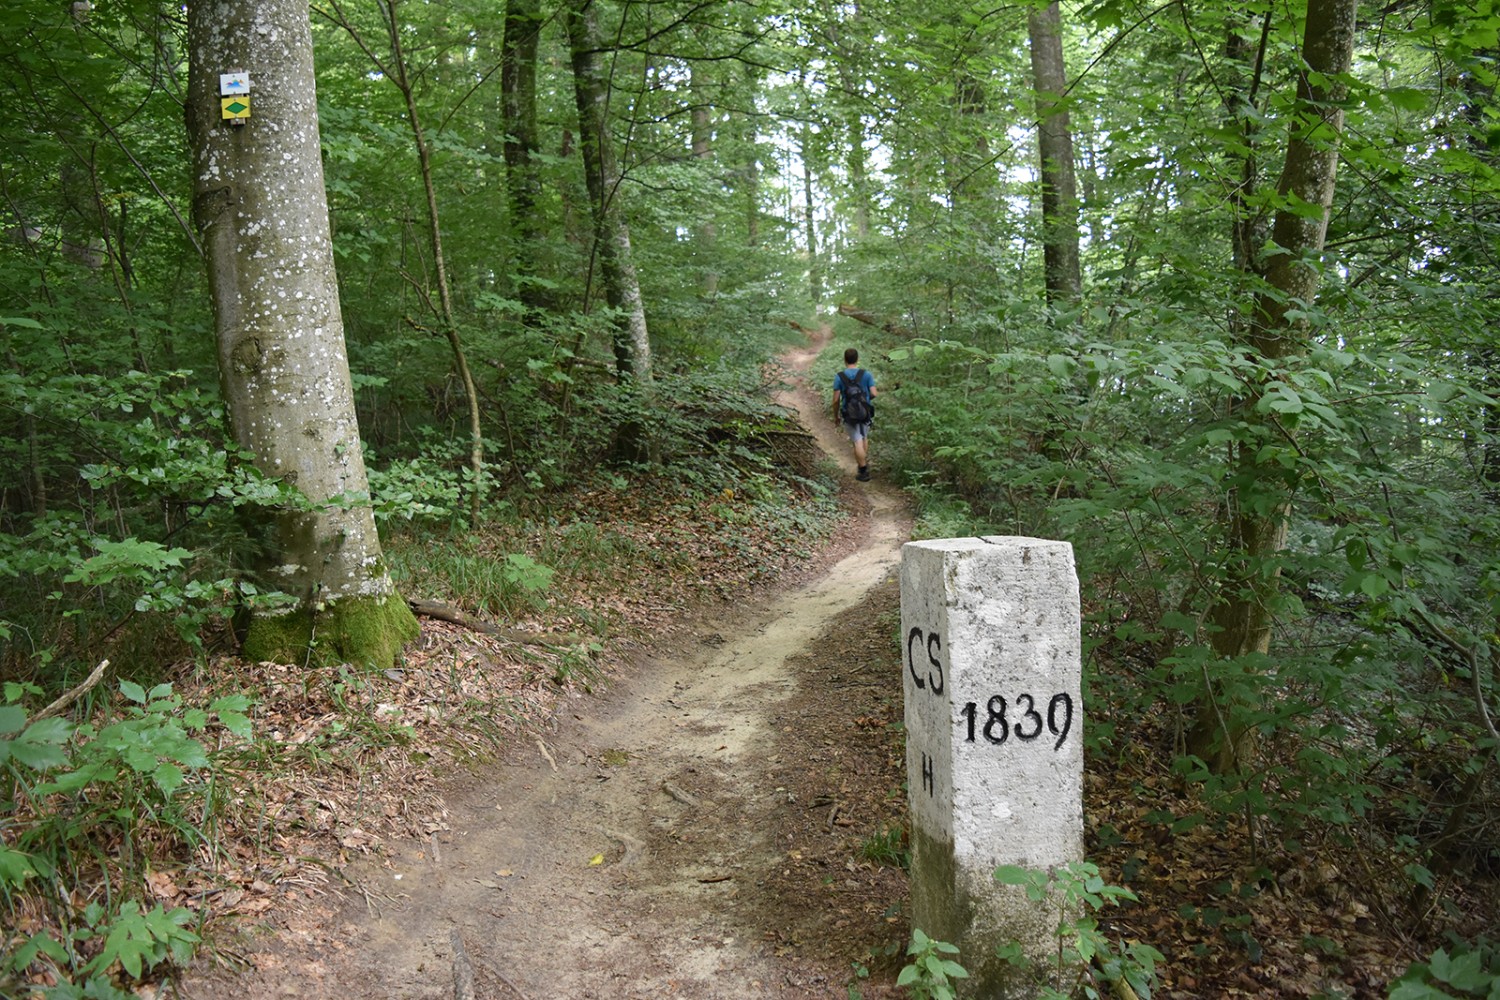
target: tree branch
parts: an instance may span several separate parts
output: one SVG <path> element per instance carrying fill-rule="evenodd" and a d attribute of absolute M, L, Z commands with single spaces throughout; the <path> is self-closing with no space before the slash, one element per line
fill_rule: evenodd
<path fill-rule="evenodd" d="M 1500 745 L 1500 732 L 1491 714 L 1484 693 L 1479 650 L 1464 643 L 1446 629 L 1421 604 L 1415 604 L 1412 610 L 1426 632 L 1464 660 L 1470 668 L 1471 678 L 1471 688 L 1477 712 L 1483 727 L 1488 733 L 1491 739 Z"/>
<path fill-rule="evenodd" d="M 479 632 L 519 644 L 544 646 L 558 648 L 575 646 L 590 640 L 575 633 L 566 633 L 554 636 L 506 628 L 496 625 L 440 602 L 418 598 L 407 598 L 407 604 L 415 614 L 448 622 Z"/>
<path fill-rule="evenodd" d="M 83 682 L 61 696 L 31 718 L 33 723 L 52 716 L 59 715 L 73 703 L 98 684 L 111 662 L 106 658 L 100 662 Z"/>

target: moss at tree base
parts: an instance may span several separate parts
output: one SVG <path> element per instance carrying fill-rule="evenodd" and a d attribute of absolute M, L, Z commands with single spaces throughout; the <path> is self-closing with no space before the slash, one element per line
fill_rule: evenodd
<path fill-rule="evenodd" d="M 320 666 L 349 663 L 383 669 L 395 665 L 404 642 L 416 637 L 420 629 L 413 613 L 399 594 L 382 597 L 354 597 L 326 603 L 320 611 L 307 606 L 284 614 L 254 617 L 249 626 L 241 652 L 249 660 Z"/>

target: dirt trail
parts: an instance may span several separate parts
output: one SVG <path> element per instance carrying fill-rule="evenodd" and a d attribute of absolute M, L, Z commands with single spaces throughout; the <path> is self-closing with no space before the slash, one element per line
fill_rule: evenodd
<path fill-rule="evenodd" d="M 462 782 L 449 794 L 450 828 L 430 842 L 410 844 L 349 873 L 362 889 L 342 906 L 293 927 L 233 985 L 238 995 L 361 998 L 650 998 L 843 997 L 850 966 L 777 946 L 778 930 L 766 924 L 799 900 L 773 899 L 791 845 L 776 842 L 774 814 L 795 799 L 783 777 L 802 753 L 788 706 L 815 640 L 893 574 L 908 527 L 898 496 L 878 483 L 860 485 L 868 509 L 856 543 L 829 571 L 765 604 L 739 608 L 655 647 L 601 696 L 567 703 L 556 731 L 515 746 L 508 760 Z M 803 384 L 789 397 L 826 450 L 852 475 L 847 443 L 827 418 L 827 392 Z M 793 371 L 805 372 L 819 344 L 788 356 Z M 224 996 L 187 989 L 190 997 Z"/>

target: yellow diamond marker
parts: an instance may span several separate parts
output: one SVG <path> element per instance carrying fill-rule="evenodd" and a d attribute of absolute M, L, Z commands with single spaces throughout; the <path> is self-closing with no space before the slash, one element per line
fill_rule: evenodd
<path fill-rule="evenodd" d="M 221 111 L 223 120 L 250 118 L 250 109 L 249 98 L 245 96 L 236 96 L 234 97 L 221 98 Z"/>

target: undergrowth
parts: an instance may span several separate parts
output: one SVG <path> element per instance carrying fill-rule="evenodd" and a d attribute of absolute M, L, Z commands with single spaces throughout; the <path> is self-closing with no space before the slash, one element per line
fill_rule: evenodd
<path fill-rule="evenodd" d="M 856 336 L 883 392 L 872 446 L 918 501 L 917 537 L 1015 534 L 1064 539 L 1074 545 L 1083 607 L 1088 755 L 1144 775 L 1136 815 L 1111 816 L 1099 859 L 1133 867 L 1157 861 L 1140 837 L 1207 852 L 1216 876 L 1182 891 L 1173 924 L 1185 935 L 1206 934 L 1238 960 L 1270 965 L 1283 944 L 1261 931 L 1273 914 L 1294 928 L 1298 914 L 1265 885 L 1293 881 L 1344 908 L 1307 983 L 1391 981 L 1413 958 L 1454 937 L 1436 976 L 1464 976 L 1485 950 L 1476 937 L 1494 922 L 1500 847 L 1493 818 L 1500 795 L 1493 717 L 1494 612 L 1500 580 L 1493 555 L 1500 528 L 1493 488 L 1473 456 L 1494 447 L 1483 381 L 1461 362 L 1417 362 L 1394 340 L 1369 339 L 1365 316 L 1331 315 L 1298 356 L 1257 362 L 1236 342 L 1205 339 L 1198 327 L 1148 309 L 1115 317 L 1106 342 L 1085 344 L 1004 309 L 920 341 L 861 328 Z M 1270 645 L 1231 658 L 1216 651 L 1221 614 L 1248 578 L 1262 582 Z M 1284 502 L 1286 543 L 1242 566 L 1227 511 Z M 1241 732 L 1252 760 L 1225 767 L 1222 732 Z M 1354 953 L 1368 941 L 1347 928 L 1379 925 L 1386 954 Z M 1253 486 L 1241 457 L 1254 455 L 1259 482 Z M 1249 874 L 1219 873 L 1231 857 Z"/>
<path fill-rule="evenodd" d="M 387 560 L 405 592 L 450 602 L 517 637 L 468 637 L 457 628 L 428 654 L 420 643 L 392 670 L 251 664 L 224 657 L 184 656 L 150 687 L 128 680 L 83 693 L 74 717 L 36 718 L 52 694 L 31 680 L 7 682 L 0 722 L 0 907 L 4 915 L 0 992 L 32 998 L 125 997 L 132 984 L 159 979 L 189 960 L 204 935 L 217 933 L 229 898 L 241 913 L 255 913 L 274 886 L 310 877 L 308 858 L 378 850 L 387 835 L 429 836 L 444 823 L 437 795 L 395 798 L 389 788 L 431 789 L 433 775 L 479 765 L 519 731 L 543 718 L 557 690 L 600 681 L 613 635 L 647 629 L 693 605 L 722 598 L 778 571 L 830 532 L 838 514 L 827 486 L 751 465 L 716 470 L 710 478 L 615 471 L 580 488 L 497 507 L 496 516 L 477 533 L 452 527 L 429 513 L 386 524 Z"/>

